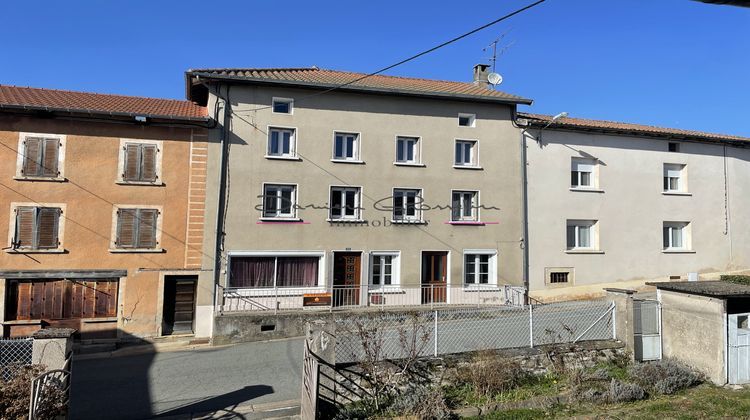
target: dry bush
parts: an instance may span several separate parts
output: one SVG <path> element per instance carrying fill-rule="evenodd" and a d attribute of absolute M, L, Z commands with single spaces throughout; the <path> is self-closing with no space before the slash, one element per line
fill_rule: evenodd
<path fill-rule="evenodd" d="M 689 367 L 676 361 L 667 359 L 651 362 L 638 363 L 631 366 L 628 371 L 629 375 L 638 383 L 650 392 L 668 395 L 672 394 L 702 382 L 702 376 Z"/>
<path fill-rule="evenodd" d="M 459 369 L 458 374 L 459 381 L 471 385 L 477 398 L 490 397 L 508 391 L 521 385 L 528 377 L 528 373 L 523 370 L 519 362 L 515 360 L 507 358 L 499 357 L 491 353 L 480 353 L 474 357 L 472 361 L 466 366 Z"/>
<path fill-rule="evenodd" d="M 420 419 L 450 419 L 451 413 L 445 402 L 445 396 L 441 387 L 437 386 L 428 386 L 420 385 L 411 388 L 394 399 L 389 408 L 392 413 L 402 416 L 405 415 L 413 415 Z"/>
<path fill-rule="evenodd" d="M 646 398 L 646 392 L 641 386 L 633 383 L 624 382 L 614 379 L 612 379 L 606 396 L 608 401 L 615 403 L 628 402 L 640 400 Z"/>
<path fill-rule="evenodd" d="M 4 371 L 8 380 L 4 382 L 0 377 L 0 419 L 26 419 L 28 415 L 30 400 L 31 383 L 32 379 L 44 371 L 44 367 L 40 365 L 32 365 L 12 364 L 5 367 Z"/>

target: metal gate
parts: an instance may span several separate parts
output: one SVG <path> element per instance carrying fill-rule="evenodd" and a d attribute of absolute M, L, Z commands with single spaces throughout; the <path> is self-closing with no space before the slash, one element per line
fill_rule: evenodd
<path fill-rule="evenodd" d="M 634 350 L 636 360 L 641 361 L 656 360 L 661 359 L 661 315 L 659 302 L 655 300 L 633 300 Z"/>
<path fill-rule="evenodd" d="M 750 317 L 750 313 L 744 313 L 740 314 L 728 314 L 728 356 L 729 384 L 745 384 L 750 383 L 750 327 L 749 323 Z"/>

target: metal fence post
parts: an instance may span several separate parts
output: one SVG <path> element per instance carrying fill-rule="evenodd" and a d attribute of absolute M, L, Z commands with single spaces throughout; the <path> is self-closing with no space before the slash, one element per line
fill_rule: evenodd
<path fill-rule="evenodd" d="M 279 299 L 277 286 L 278 285 L 274 284 L 274 316 L 275 314 L 276 316 L 279 305 Z"/>
<path fill-rule="evenodd" d="M 616 305 L 614 301 L 612 301 L 612 314 L 611 318 L 612 328 L 612 339 L 616 341 L 617 336 L 616 335 Z"/>
<path fill-rule="evenodd" d="M 532 348 L 534 347 L 533 326 L 533 304 L 529 303 L 529 328 L 530 338 L 529 336 L 530 342 L 530 347 Z"/>
<path fill-rule="evenodd" d="M 434 357 L 438 357 L 438 312 L 436 309 L 434 312 Z"/>

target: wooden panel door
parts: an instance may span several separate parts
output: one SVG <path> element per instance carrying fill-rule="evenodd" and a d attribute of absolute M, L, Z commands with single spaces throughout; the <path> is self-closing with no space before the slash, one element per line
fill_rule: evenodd
<path fill-rule="evenodd" d="M 422 304 L 439 303 L 447 303 L 447 262 L 448 252 L 444 251 L 425 251 L 422 255 Z"/>
<path fill-rule="evenodd" d="M 336 252 L 334 255 L 334 262 L 333 283 L 334 287 L 333 294 L 333 306 L 350 306 L 359 305 L 361 277 L 361 253 L 343 252 Z"/>
<path fill-rule="evenodd" d="M 195 298 L 197 278 L 193 276 L 177 277 L 165 276 L 164 291 L 163 328 L 163 335 L 180 334 L 193 334 L 195 311 Z"/>

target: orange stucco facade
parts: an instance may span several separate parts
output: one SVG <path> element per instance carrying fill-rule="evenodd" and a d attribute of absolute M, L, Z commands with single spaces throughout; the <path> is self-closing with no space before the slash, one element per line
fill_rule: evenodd
<path fill-rule="evenodd" d="M 97 270 L 125 273 L 119 279 L 116 315 L 76 320 L 75 325 L 82 337 L 153 337 L 162 335 L 164 286 L 171 276 L 197 276 L 200 270 L 205 195 L 206 129 L 196 124 L 139 124 L 134 121 L 107 121 L 105 116 L 95 120 L 64 118 L 43 118 L 35 115 L 0 114 L 0 249 L 0 310 L 4 335 L 23 336 L 54 321 L 36 319 L 18 320 L 8 315 L 11 277 L 37 273 L 48 278 L 73 276 Z M 60 204 L 63 210 L 59 224 L 59 250 L 22 252 L 12 249 L 15 226 L 14 204 Z M 18 176 L 18 150 L 23 132 L 60 136 L 64 153 L 59 162 L 62 180 L 28 180 Z M 158 246 L 152 250 L 121 250 L 114 246 L 116 206 L 159 208 L 157 234 Z M 159 146 L 159 182 L 152 185 L 134 185 L 121 182 L 123 139 L 156 142 Z"/>

